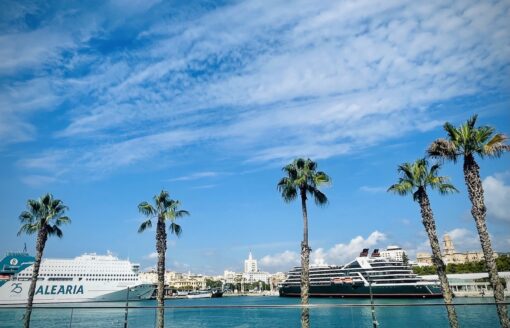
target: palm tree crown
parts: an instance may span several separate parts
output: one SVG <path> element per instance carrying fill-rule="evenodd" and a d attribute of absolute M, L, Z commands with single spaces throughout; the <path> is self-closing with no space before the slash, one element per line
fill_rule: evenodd
<path fill-rule="evenodd" d="M 436 158 L 442 158 L 456 162 L 459 156 L 465 156 L 478 154 L 482 159 L 484 156 L 493 157 L 500 157 L 506 151 L 510 151 L 510 146 L 505 143 L 507 136 L 501 133 L 494 133 L 495 129 L 489 126 L 475 127 L 477 115 L 474 115 L 463 124 L 457 128 L 447 121 L 443 126 L 448 135 L 448 139 L 437 139 L 429 146 L 428 150 L 429 156 Z"/>
<path fill-rule="evenodd" d="M 391 186 L 388 191 L 396 193 L 403 196 L 413 193 L 413 199 L 418 202 L 419 193 L 428 187 L 438 190 L 442 194 L 446 194 L 458 191 L 453 185 L 449 183 L 449 178 L 447 177 L 437 175 L 441 165 L 437 164 L 432 165 L 429 170 L 429 165 L 426 159 L 422 158 L 417 160 L 413 163 L 404 163 L 398 166 L 398 171 L 400 175 L 398 183 Z"/>
<path fill-rule="evenodd" d="M 178 210 L 180 203 L 178 200 L 171 199 L 167 191 L 162 190 L 159 195 L 154 195 L 154 201 L 155 207 L 147 202 L 143 202 L 138 205 L 139 211 L 147 217 L 149 218 L 141 224 L 138 230 L 139 234 L 152 226 L 151 218 L 156 218 L 165 221 L 170 221 L 169 229 L 171 233 L 180 236 L 182 232 L 181 226 L 176 223 L 176 219 L 190 214 L 185 210 Z"/>
<path fill-rule="evenodd" d="M 299 191 L 306 198 L 307 193 L 313 197 L 316 204 L 319 205 L 323 205 L 327 204 L 328 200 L 325 194 L 321 192 L 318 188 L 321 185 L 329 184 L 331 181 L 330 177 L 325 173 L 321 171 L 316 171 L 317 165 L 313 160 L 300 158 L 295 160 L 290 164 L 286 165 L 282 170 L 288 175 L 282 178 L 277 185 L 277 189 L 281 192 L 283 199 L 287 202 L 293 201 L 297 196 Z"/>
<path fill-rule="evenodd" d="M 37 200 L 27 200 L 27 211 L 24 211 L 20 214 L 19 218 L 22 224 L 18 234 L 19 236 L 23 233 L 32 234 L 42 230 L 46 230 L 48 236 L 55 235 L 60 238 L 64 235 L 60 227 L 63 224 L 67 224 L 71 222 L 70 218 L 63 215 L 68 208 L 61 200 L 53 198 L 52 194 L 48 193 Z"/>

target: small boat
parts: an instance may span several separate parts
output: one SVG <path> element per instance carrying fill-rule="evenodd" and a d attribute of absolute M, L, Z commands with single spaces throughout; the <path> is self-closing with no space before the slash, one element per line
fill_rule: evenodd
<path fill-rule="evenodd" d="M 223 296 L 223 291 L 219 289 L 214 289 L 213 291 L 212 289 L 212 293 L 211 297 L 214 298 L 218 298 Z"/>
<path fill-rule="evenodd" d="M 213 293 L 212 292 L 211 290 L 197 290 L 199 291 L 195 291 L 188 293 L 187 298 L 191 299 L 200 298 L 211 298 Z"/>

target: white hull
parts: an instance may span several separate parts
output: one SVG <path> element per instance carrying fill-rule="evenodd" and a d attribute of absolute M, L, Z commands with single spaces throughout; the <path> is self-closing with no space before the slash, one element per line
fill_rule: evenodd
<path fill-rule="evenodd" d="M 187 298 L 191 299 L 202 298 L 210 298 L 212 297 L 212 293 L 200 293 L 198 294 L 189 294 L 188 293 Z"/>
<path fill-rule="evenodd" d="M 153 292 L 154 286 L 150 284 L 126 285 L 125 283 L 109 282 L 70 282 L 38 282 L 36 286 L 36 293 L 34 297 L 34 304 L 68 303 L 81 302 L 116 301 L 126 301 L 129 287 L 129 300 L 134 300 L 149 299 Z M 7 281 L 0 289 L 0 305 L 19 305 L 26 304 L 30 285 L 30 281 Z"/>

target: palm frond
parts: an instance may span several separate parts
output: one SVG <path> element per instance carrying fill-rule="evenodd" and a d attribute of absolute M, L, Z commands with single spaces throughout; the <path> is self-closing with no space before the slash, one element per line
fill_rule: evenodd
<path fill-rule="evenodd" d="M 182 234 L 182 230 L 181 226 L 174 222 L 172 222 L 171 224 L 170 222 L 169 228 L 170 232 L 178 237 Z"/>
<path fill-rule="evenodd" d="M 447 183 L 443 183 L 437 188 L 440 194 L 443 195 L 449 194 L 452 193 L 457 193 L 459 192 L 456 187 L 451 184 Z"/>
<path fill-rule="evenodd" d="M 152 217 L 156 215 L 156 211 L 154 207 L 148 203 L 147 202 L 143 202 L 139 204 L 138 207 L 139 212 L 143 214 L 148 217 Z"/>
<path fill-rule="evenodd" d="M 320 171 L 315 175 L 313 176 L 314 182 L 316 186 L 327 185 L 331 184 L 331 178 L 324 172 Z"/>
<path fill-rule="evenodd" d="M 320 206 L 324 206 L 328 204 L 328 200 L 327 196 L 318 189 L 316 188 L 309 187 L 308 191 L 313 197 L 316 205 Z"/>
<path fill-rule="evenodd" d="M 387 192 L 392 192 L 402 196 L 404 196 L 412 192 L 414 188 L 413 184 L 407 180 L 401 180 L 398 184 L 394 184 L 388 188 Z"/>
<path fill-rule="evenodd" d="M 397 172 L 404 176 L 407 180 L 412 181 L 416 180 L 415 179 L 414 170 L 411 164 L 409 163 L 404 163 L 400 165 L 399 165 L 397 169 Z"/>
<path fill-rule="evenodd" d="M 30 235 L 35 233 L 39 230 L 37 224 L 33 224 L 28 223 L 21 225 L 20 229 L 17 234 L 19 236 L 24 233 Z"/>
<path fill-rule="evenodd" d="M 476 114 L 475 114 L 469 118 L 466 123 L 466 125 L 469 129 L 473 129 L 476 123 L 478 115 Z"/>
<path fill-rule="evenodd" d="M 23 211 L 19 216 L 19 220 L 23 223 L 33 223 L 34 221 L 34 215 L 31 213 L 27 211 Z"/>
<path fill-rule="evenodd" d="M 152 224 L 151 219 L 147 219 L 149 220 L 144 221 L 140 226 L 138 230 L 138 233 L 140 233 L 146 230 L 147 229 L 152 227 Z"/>
<path fill-rule="evenodd" d="M 510 145 L 505 144 L 505 143 L 508 138 L 504 134 L 498 133 L 493 136 L 483 147 L 483 153 L 488 156 L 497 158 L 501 156 L 504 152 L 506 152 L 510 151 Z"/>
<path fill-rule="evenodd" d="M 59 238 L 61 238 L 63 237 L 63 233 L 61 229 L 58 226 L 54 225 L 53 226 L 49 225 L 48 224 L 47 228 L 46 228 L 48 232 L 48 236 L 52 236 L 55 235 Z"/>
<path fill-rule="evenodd" d="M 69 217 L 65 216 L 61 217 L 60 217 L 55 220 L 55 224 L 58 226 L 62 225 L 63 224 L 69 224 L 71 223 L 71 219 Z"/>
<path fill-rule="evenodd" d="M 455 163 L 457 160 L 458 154 L 459 156 L 457 147 L 453 141 L 442 139 L 437 139 L 431 144 L 427 150 L 428 156 L 434 158 L 443 160 L 444 159 L 452 161 Z"/>
<path fill-rule="evenodd" d="M 278 182 L 277 187 L 277 189 L 281 194 L 285 202 L 290 202 L 294 200 L 297 196 L 297 189 L 295 185 L 293 184 L 293 180 L 289 177 L 284 177 Z"/>
<path fill-rule="evenodd" d="M 181 218 L 185 216 L 189 216 L 191 214 L 188 211 L 184 210 L 177 210 L 179 211 L 175 211 L 175 218 Z"/>

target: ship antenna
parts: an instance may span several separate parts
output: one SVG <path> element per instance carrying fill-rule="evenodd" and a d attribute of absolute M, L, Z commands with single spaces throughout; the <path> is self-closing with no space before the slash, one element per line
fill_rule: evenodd
<path fill-rule="evenodd" d="M 24 244 L 24 253 L 28 252 L 27 251 L 26 241 Z"/>

